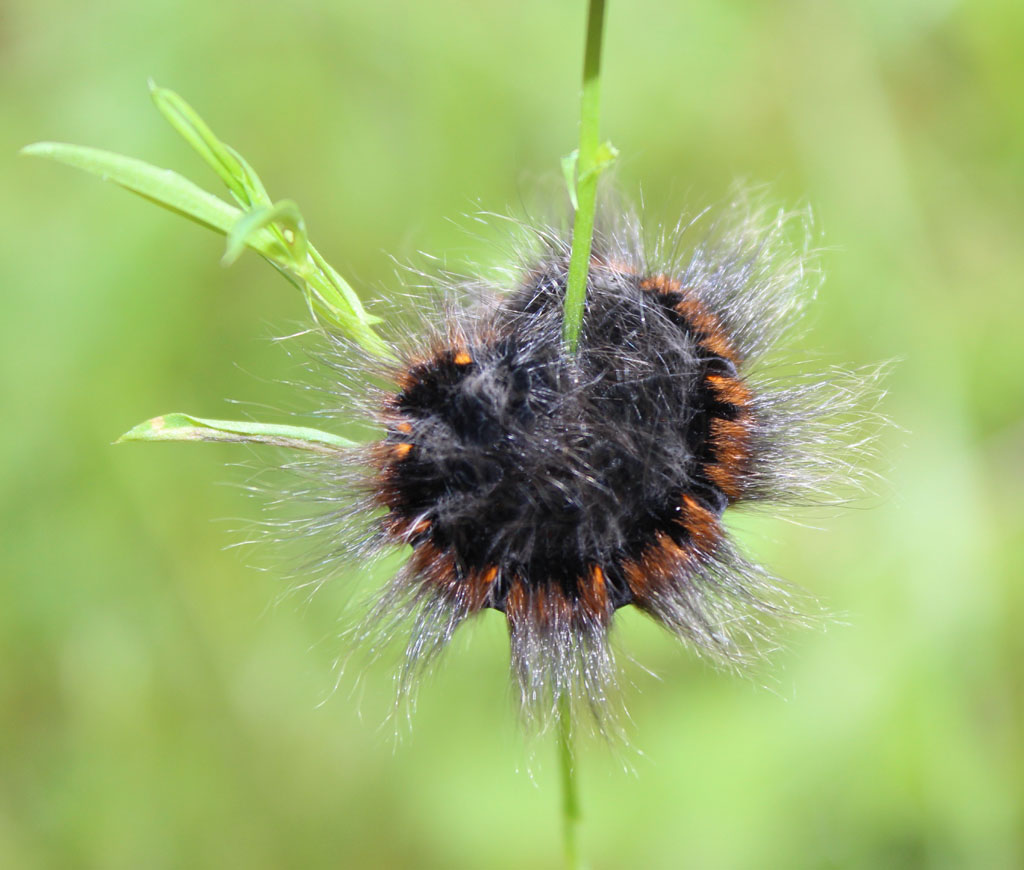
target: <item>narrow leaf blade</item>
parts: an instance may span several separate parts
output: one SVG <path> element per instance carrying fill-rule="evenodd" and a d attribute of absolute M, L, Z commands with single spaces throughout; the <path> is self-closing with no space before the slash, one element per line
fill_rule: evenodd
<path fill-rule="evenodd" d="M 561 159 L 561 165 L 564 177 L 567 187 L 571 204 L 574 210 L 578 209 L 578 202 L 576 186 L 576 170 L 580 152 L 576 149 Z"/>
<path fill-rule="evenodd" d="M 151 96 L 158 110 L 168 122 L 221 179 L 238 201 L 244 205 L 269 205 L 269 199 L 265 202 L 255 200 L 247 187 L 246 170 L 229 148 L 221 141 L 193 108 L 175 91 L 157 86 L 154 82 L 150 81 Z"/>
<path fill-rule="evenodd" d="M 45 158 L 71 166 L 118 185 L 159 205 L 211 229 L 227 234 L 242 214 L 240 210 L 199 187 L 176 172 L 159 168 L 140 160 L 104 150 L 55 142 L 42 142 L 24 147 L 20 153 Z M 271 234 L 264 231 L 249 237 L 248 244 L 265 256 L 274 257 L 274 240 Z"/>
<path fill-rule="evenodd" d="M 181 413 L 170 413 L 143 422 L 122 435 L 115 443 L 134 441 L 191 441 L 257 443 L 308 451 L 329 455 L 336 455 L 356 446 L 355 442 L 337 435 L 312 428 L 278 424 L 269 424 L 245 421 L 230 421 L 201 418 Z"/>

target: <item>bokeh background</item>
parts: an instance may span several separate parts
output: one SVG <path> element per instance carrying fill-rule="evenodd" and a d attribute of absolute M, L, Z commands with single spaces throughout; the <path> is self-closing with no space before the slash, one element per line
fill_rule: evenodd
<path fill-rule="evenodd" d="M 296 330 L 304 315 L 300 298 L 255 256 L 223 270 L 217 237 L 72 170 L 15 156 L 26 142 L 51 138 L 113 149 L 184 171 L 216 191 L 215 181 L 148 103 L 147 77 L 178 90 L 259 169 L 273 195 L 301 203 L 315 241 L 368 298 L 399 290 L 393 262 L 431 251 L 453 267 L 492 255 L 466 215 L 478 209 L 517 213 L 558 188 L 558 158 L 574 147 L 584 2 L 398 2 L 76 2 L 9 0 L 0 6 L 0 266 L 3 423 L 0 427 L 0 867 L 344 867 L 558 867 L 560 836 L 553 747 L 521 738 L 507 690 L 507 641 L 497 613 L 462 632 L 438 674 L 424 686 L 413 724 L 396 748 L 393 726 L 381 723 L 391 695 L 390 668 L 379 664 L 333 688 L 348 604 L 382 578 L 342 576 L 313 596 L 282 596 L 286 581 L 228 544 L 261 507 L 244 495 L 246 449 L 223 445 L 109 445 L 136 421 L 174 409 L 224 418 L 252 412 L 278 420 L 315 402 L 286 385 L 299 362 L 272 337 Z M 946 0 L 610 2 L 602 131 L 621 149 L 618 184 L 664 221 L 725 198 L 736 177 L 764 184 L 781 205 L 812 205 L 823 236 L 825 281 L 804 346 L 849 365 L 898 358 L 884 409 L 898 425 L 884 439 L 885 492 L 865 506 L 806 526 L 758 518 L 735 523 L 748 549 L 845 616 L 825 631 L 796 631 L 764 680 L 741 680 L 710 670 L 635 613 L 620 614 L 618 644 L 660 679 L 632 670 L 633 750 L 582 749 L 583 849 L 593 868 L 1007 868 L 1024 866 L 1024 591 L 1024 386 L 1024 3 Z"/>

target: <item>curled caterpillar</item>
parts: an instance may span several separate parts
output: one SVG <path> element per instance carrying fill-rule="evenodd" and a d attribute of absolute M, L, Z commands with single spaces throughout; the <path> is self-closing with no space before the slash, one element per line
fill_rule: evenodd
<path fill-rule="evenodd" d="M 426 337 L 401 340 L 402 359 L 368 405 L 384 437 L 351 455 L 360 500 L 336 519 L 345 525 L 370 516 L 369 551 L 408 546 L 412 552 L 375 607 L 363 639 L 386 640 L 411 622 L 404 685 L 443 648 L 461 621 L 488 607 L 504 612 L 509 626 L 512 669 L 526 714 L 543 724 L 566 702 L 585 702 L 600 721 L 617 679 L 608 637 L 617 608 L 635 605 L 687 642 L 726 662 L 742 662 L 766 646 L 779 619 L 800 618 L 799 595 L 738 553 L 721 521 L 724 510 L 747 503 L 826 501 L 862 472 L 864 398 L 870 391 L 871 375 L 829 372 L 781 376 L 771 362 L 810 296 L 802 242 L 788 243 L 795 219 L 737 208 L 706 228 L 691 226 L 647 256 L 631 220 L 596 235 L 579 346 L 572 354 L 562 339 L 562 312 L 568 268 L 568 240 L 546 230 L 509 287 L 463 286 L 462 300 L 423 325 Z M 349 479 L 335 467 L 328 480 Z"/>

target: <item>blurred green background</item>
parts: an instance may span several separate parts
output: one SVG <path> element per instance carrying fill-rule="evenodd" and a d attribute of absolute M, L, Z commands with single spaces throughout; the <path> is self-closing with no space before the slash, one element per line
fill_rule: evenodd
<path fill-rule="evenodd" d="M 300 297 L 254 256 L 221 270 L 219 238 L 70 169 L 15 156 L 26 142 L 51 138 L 109 148 L 182 170 L 216 191 L 213 179 L 150 106 L 146 77 L 178 90 L 257 166 L 273 195 L 301 203 L 315 242 L 368 298 L 398 289 L 393 263 L 426 250 L 458 264 L 491 257 L 463 215 L 478 209 L 518 213 L 558 187 L 558 158 L 574 147 L 584 2 L 490 2 L 74 2 L 13 0 L 0 6 L 0 262 L 3 406 L 0 625 L 0 867 L 41 867 L 556 867 L 560 856 L 558 798 L 551 746 L 520 737 L 507 688 L 507 637 L 494 612 L 460 635 L 439 673 L 424 686 L 411 731 L 397 748 L 383 717 L 392 691 L 386 664 L 332 686 L 347 601 L 382 578 L 340 578 L 313 597 L 281 597 L 285 581 L 233 548 L 231 529 L 260 511 L 243 493 L 245 449 L 224 445 L 110 446 L 111 439 L 140 420 L 169 410 L 238 417 L 237 398 L 272 420 L 314 402 L 284 385 L 300 361 L 268 339 L 294 330 L 304 314 Z M 747 549 L 845 615 L 826 631 L 794 631 L 763 687 L 710 670 L 633 612 L 618 619 L 618 645 L 661 678 L 631 668 L 634 750 L 582 749 L 583 849 L 593 868 L 1024 867 L 1024 592 L 1024 386 L 1024 3 L 878 0 L 867 2 L 610 2 L 602 130 L 620 149 L 619 186 L 665 221 L 724 197 L 736 177 L 767 183 L 778 202 L 812 205 L 823 233 L 826 280 L 805 345 L 850 365 L 899 357 L 884 410 L 901 426 L 886 437 L 887 492 L 870 505 L 807 527 L 758 517 L 735 522 Z"/>

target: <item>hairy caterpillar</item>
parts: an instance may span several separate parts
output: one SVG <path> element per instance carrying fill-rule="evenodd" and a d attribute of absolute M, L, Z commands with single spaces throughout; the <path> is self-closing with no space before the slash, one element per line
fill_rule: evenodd
<path fill-rule="evenodd" d="M 617 672 L 607 639 L 618 607 L 637 606 L 679 637 L 721 661 L 741 663 L 765 647 L 778 620 L 802 617 L 798 594 L 740 554 L 721 523 L 722 512 L 742 504 L 828 501 L 866 472 L 857 458 L 871 443 L 863 437 L 873 373 L 799 372 L 782 377 L 774 362 L 810 298 L 806 231 L 797 215 L 768 215 L 741 202 L 712 222 L 695 222 L 646 250 L 635 218 L 625 218 L 596 235 L 579 349 L 569 354 L 560 332 L 570 244 L 564 236 L 543 228 L 509 286 L 499 288 L 472 281 L 438 288 L 450 303 L 435 318 L 425 317 L 419 337 L 396 336 L 393 343 L 401 357 L 380 388 L 366 390 L 381 371 L 367 367 L 349 387 L 385 436 L 350 453 L 346 462 L 318 459 L 309 476 L 338 509 L 316 527 L 354 541 L 361 556 L 408 545 L 412 553 L 380 598 L 360 638 L 373 645 L 409 630 L 403 686 L 440 652 L 461 622 L 486 607 L 507 615 L 512 669 L 527 717 L 543 724 L 566 702 L 582 699 L 601 721 Z M 339 338 L 335 346 L 347 360 L 361 356 Z"/>

